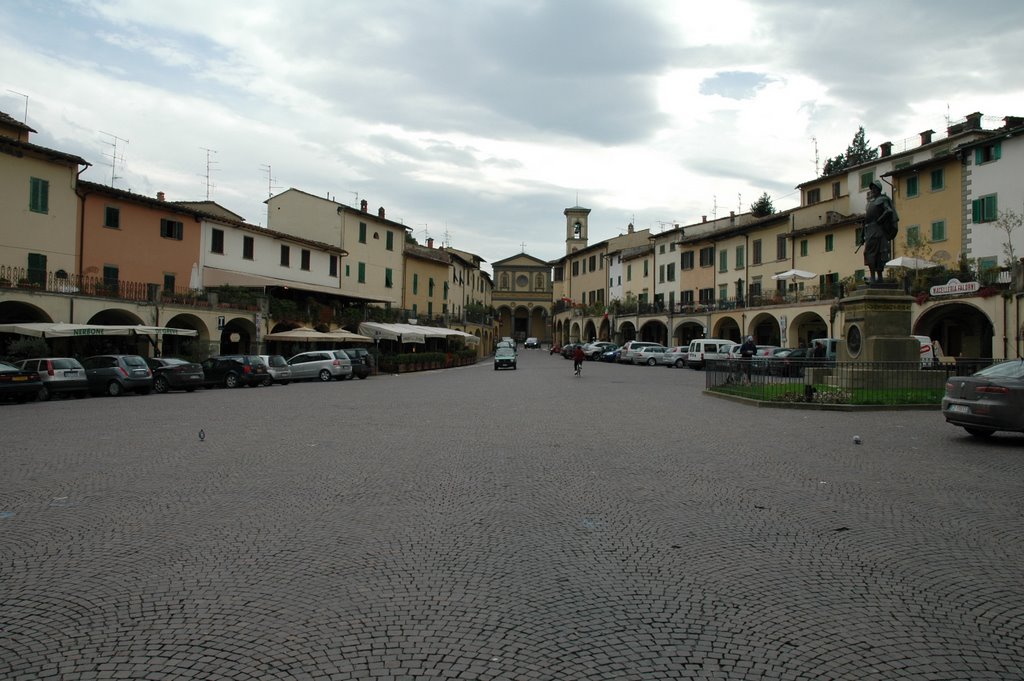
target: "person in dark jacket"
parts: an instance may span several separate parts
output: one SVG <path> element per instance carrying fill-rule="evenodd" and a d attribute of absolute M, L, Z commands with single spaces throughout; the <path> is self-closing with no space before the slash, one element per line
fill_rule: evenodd
<path fill-rule="evenodd" d="M 756 355 L 757 347 L 752 336 L 748 336 L 740 348 L 740 353 L 742 360 L 746 381 L 749 382 L 750 380 L 753 357 Z"/>
<path fill-rule="evenodd" d="M 576 376 L 580 376 L 583 363 L 585 359 L 585 355 L 581 345 L 577 345 L 573 352 L 574 368 L 574 372 Z"/>

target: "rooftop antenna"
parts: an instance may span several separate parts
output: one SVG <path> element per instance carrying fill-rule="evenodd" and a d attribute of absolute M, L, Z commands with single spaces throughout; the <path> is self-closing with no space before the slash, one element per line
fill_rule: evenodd
<path fill-rule="evenodd" d="M 445 248 L 451 248 L 451 237 L 447 226 L 447 222 L 445 222 L 445 227 L 443 243 Z"/>
<path fill-rule="evenodd" d="M 359 196 L 358 192 L 351 191 L 347 192 L 350 193 L 354 195 L 355 199 L 355 203 L 358 204 L 359 202 Z"/>
<path fill-rule="evenodd" d="M 28 110 L 29 96 L 23 93 L 8 89 L 7 91 L 17 95 L 25 98 L 25 106 L 23 120 L 23 124 L 27 125 L 27 116 Z"/>
<path fill-rule="evenodd" d="M 812 136 L 811 140 L 812 140 L 814 148 L 814 157 L 815 177 L 819 176 L 820 171 L 819 170 L 820 163 L 818 145 L 816 136 Z"/>
<path fill-rule="evenodd" d="M 738 193 L 738 204 L 737 215 L 739 215 L 743 213 L 742 193 Z"/>
<path fill-rule="evenodd" d="M 272 198 L 274 189 L 280 188 L 280 186 L 273 184 L 276 180 L 272 172 L 272 166 L 268 163 L 260 166 L 262 172 L 266 173 L 268 186 L 268 199 Z M 270 210 L 269 203 L 267 203 L 267 214 L 266 212 L 267 220 L 267 225 L 269 228 L 269 220 Z"/>
<path fill-rule="evenodd" d="M 713 204 L 712 217 L 713 221 L 717 219 L 717 195 L 713 195 Z"/>
<path fill-rule="evenodd" d="M 429 237 L 429 232 L 428 223 L 419 223 L 417 224 L 424 227 L 423 233 L 424 231 L 424 240 L 428 239 Z"/>
<path fill-rule="evenodd" d="M 106 135 L 113 139 L 109 142 L 105 143 L 113 147 L 110 154 L 103 154 L 110 158 L 111 172 L 111 177 L 110 186 L 113 187 L 117 179 L 122 179 L 124 178 L 116 173 L 117 164 L 120 160 L 123 168 L 124 162 L 123 149 L 120 157 L 118 154 L 118 142 L 123 142 L 126 146 L 130 141 L 110 133 L 99 131 L 101 135 Z"/>
<path fill-rule="evenodd" d="M 203 147 L 199 147 L 206 152 L 206 172 L 205 176 L 206 188 L 206 200 L 210 201 L 211 195 L 211 189 L 215 186 L 212 182 L 211 175 L 215 170 L 212 166 L 218 163 L 215 161 L 211 160 L 211 154 L 217 154 L 216 150 Z"/>

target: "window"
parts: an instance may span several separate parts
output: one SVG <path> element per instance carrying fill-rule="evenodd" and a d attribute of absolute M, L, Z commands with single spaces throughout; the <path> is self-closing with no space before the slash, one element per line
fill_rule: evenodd
<path fill-rule="evenodd" d="M 224 254 L 224 234 L 223 230 L 213 228 L 211 231 L 211 242 L 210 253 Z"/>
<path fill-rule="evenodd" d="M 28 260 L 27 277 L 30 283 L 37 285 L 41 288 L 45 287 L 47 276 L 47 258 L 46 254 L 28 253 Z M 57 271 L 62 273 L 62 270 Z"/>
<path fill-rule="evenodd" d="M 174 293 L 175 283 L 175 274 L 164 274 L 163 281 L 163 289 L 170 293 Z"/>
<path fill-rule="evenodd" d="M 684 305 L 692 305 L 694 301 L 694 292 L 691 290 L 681 291 L 680 298 L 680 303 Z"/>
<path fill-rule="evenodd" d="M 675 281 L 675 263 L 670 263 L 667 267 L 667 271 L 666 276 L 668 281 L 672 282 Z"/>
<path fill-rule="evenodd" d="M 366 223 L 360 222 L 359 225 L 359 230 L 358 241 L 365 244 L 367 241 L 366 237 L 367 231 L 367 227 Z"/>
<path fill-rule="evenodd" d="M 418 295 L 418 273 L 414 273 L 412 283 L 412 291 L 413 295 Z"/>
<path fill-rule="evenodd" d="M 116 207 L 106 206 L 104 214 L 104 227 L 116 229 L 120 227 L 119 221 L 120 215 L 120 210 Z"/>
<path fill-rule="evenodd" d="M 681 261 L 680 270 L 692 270 L 694 267 L 694 251 L 692 250 L 681 253 Z"/>
<path fill-rule="evenodd" d="M 48 195 L 49 181 L 32 177 L 30 180 L 30 211 L 40 213 L 48 213 Z"/>
<path fill-rule="evenodd" d="M 978 165 L 999 160 L 1001 157 L 1001 142 L 995 143 L 979 147 L 975 149 L 975 163 Z"/>
<path fill-rule="evenodd" d="M 386 231 L 386 250 L 393 251 L 394 249 L 394 233 L 390 231 Z"/>
<path fill-rule="evenodd" d="M 585 257 L 582 261 L 582 273 L 586 274 L 587 270 L 587 261 Z"/>
<path fill-rule="evenodd" d="M 762 263 L 762 241 L 759 239 L 753 241 L 752 246 L 752 263 L 757 265 Z"/>
<path fill-rule="evenodd" d="M 825 252 L 832 252 L 834 249 L 834 235 L 830 234 L 825 235 Z"/>
<path fill-rule="evenodd" d="M 243 259 L 250 260 L 254 260 L 254 237 L 248 236 L 243 236 Z"/>
<path fill-rule="evenodd" d="M 832 184 L 832 198 L 839 198 L 840 196 L 841 186 L 839 181 L 834 181 Z"/>
<path fill-rule="evenodd" d="M 972 203 L 972 219 L 974 223 L 992 222 L 998 218 L 997 201 L 997 195 L 993 194 L 976 199 Z"/>
<path fill-rule="evenodd" d="M 786 235 L 777 235 L 777 253 L 776 257 L 779 261 L 787 258 L 787 243 L 788 241 Z"/>
<path fill-rule="evenodd" d="M 918 176 L 911 176 L 906 179 L 906 196 L 910 198 L 918 196 L 919 192 L 918 181 Z"/>
<path fill-rule="evenodd" d="M 632 280 L 632 267 L 631 265 L 627 265 L 626 276 L 626 281 L 628 282 Z"/>
<path fill-rule="evenodd" d="M 911 225 L 906 228 L 906 241 L 908 246 L 916 246 L 921 244 L 920 231 L 920 227 L 917 225 Z"/>
<path fill-rule="evenodd" d="M 936 191 L 944 189 L 944 170 L 940 168 L 932 171 L 930 175 L 931 183 L 931 190 Z"/>
<path fill-rule="evenodd" d="M 860 190 L 866 190 L 874 180 L 874 171 L 868 171 L 860 175 Z"/>
<path fill-rule="evenodd" d="M 105 265 L 103 268 L 103 284 L 108 290 L 115 291 L 117 290 L 119 277 L 119 270 L 117 266 L 111 266 Z"/>
<path fill-rule="evenodd" d="M 762 281 L 761 277 L 757 277 L 752 280 L 750 286 L 750 290 L 749 292 L 751 297 L 761 296 L 762 292 Z"/>
<path fill-rule="evenodd" d="M 728 268 L 728 251 L 724 249 L 719 252 L 719 272 L 726 272 Z"/>
<path fill-rule="evenodd" d="M 666 253 L 665 244 L 661 244 L 659 249 L 659 253 L 661 254 L 665 254 Z"/>
<path fill-rule="evenodd" d="M 572 262 L 572 276 L 579 276 L 579 264 L 580 264 L 578 260 Z"/>
<path fill-rule="evenodd" d="M 720 301 L 726 301 L 728 298 L 728 284 L 720 284 L 718 290 L 718 296 Z"/>
<path fill-rule="evenodd" d="M 183 240 L 183 222 L 166 219 L 161 219 L 160 230 L 161 237 L 170 239 L 179 240 Z"/>
<path fill-rule="evenodd" d="M 338 257 L 335 255 L 329 255 L 329 276 L 336 277 L 338 273 Z"/>
<path fill-rule="evenodd" d="M 931 223 L 931 241 L 944 241 L 946 238 L 944 221 L 936 221 Z"/>
<path fill-rule="evenodd" d="M 589 267 L 590 271 L 595 271 L 597 268 L 597 256 L 592 254 L 589 258 Z"/>
<path fill-rule="evenodd" d="M 393 272 L 392 268 L 385 268 L 385 284 L 386 288 L 393 288 Z"/>
<path fill-rule="evenodd" d="M 435 282 L 433 277 L 428 278 L 428 297 L 432 298 L 434 295 Z"/>
<path fill-rule="evenodd" d="M 809 249 L 809 244 L 807 239 L 800 240 L 800 257 L 807 257 Z"/>
<path fill-rule="evenodd" d="M 855 227 L 855 233 L 854 244 L 861 244 L 863 240 L 863 227 Z"/>
<path fill-rule="evenodd" d="M 310 251 L 307 249 L 302 249 L 300 253 L 300 266 L 302 270 L 306 271 L 310 271 Z"/>
<path fill-rule="evenodd" d="M 745 267 L 745 246 L 741 245 L 736 247 L 735 256 L 735 269 L 741 269 Z"/>
<path fill-rule="evenodd" d="M 280 265 L 284 267 L 290 267 L 290 246 L 286 245 L 280 245 Z"/>
<path fill-rule="evenodd" d="M 659 283 L 665 283 L 665 265 L 661 265 L 658 267 L 659 273 L 658 271 Z"/>
<path fill-rule="evenodd" d="M 714 288 L 703 288 L 698 291 L 698 299 L 701 304 L 712 304 L 714 301 Z"/>
<path fill-rule="evenodd" d="M 447 281 L 444 283 L 443 290 L 443 300 L 446 300 L 445 301 L 449 299 L 449 285 Z"/>
<path fill-rule="evenodd" d="M 807 190 L 807 205 L 812 205 L 820 202 L 820 188 L 815 188 Z"/>
<path fill-rule="evenodd" d="M 358 283 L 365 283 L 366 279 L 366 265 L 362 262 L 358 262 L 358 277 L 357 279 Z"/>
<path fill-rule="evenodd" d="M 645 259 L 643 262 L 643 277 L 646 279 L 650 274 L 649 266 L 649 262 Z"/>
<path fill-rule="evenodd" d="M 702 248 L 699 253 L 701 267 L 712 267 L 714 264 L 714 254 L 715 250 L 713 246 Z"/>

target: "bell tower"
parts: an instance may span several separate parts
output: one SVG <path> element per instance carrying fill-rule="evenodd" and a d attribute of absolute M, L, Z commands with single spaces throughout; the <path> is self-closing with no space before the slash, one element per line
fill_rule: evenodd
<path fill-rule="evenodd" d="M 567 255 L 584 248 L 588 245 L 588 217 L 591 209 L 578 206 L 564 209 L 564 214 L 566 217 L 566 253 Z"/>

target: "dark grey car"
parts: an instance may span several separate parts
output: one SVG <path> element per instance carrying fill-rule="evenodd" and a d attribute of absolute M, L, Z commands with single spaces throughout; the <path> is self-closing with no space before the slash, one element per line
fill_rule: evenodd
<path fill-rule="evenodd" d="M 153 380 L 152 373 L 144 358 L 137 355 L 99 355 L 86 358 L 82 363 L 85 369 L 90 391 L 96 395 L 120 396 L 127 392 L 134 392 L 141 395 L 149 394 L 153 388 Z"/>

